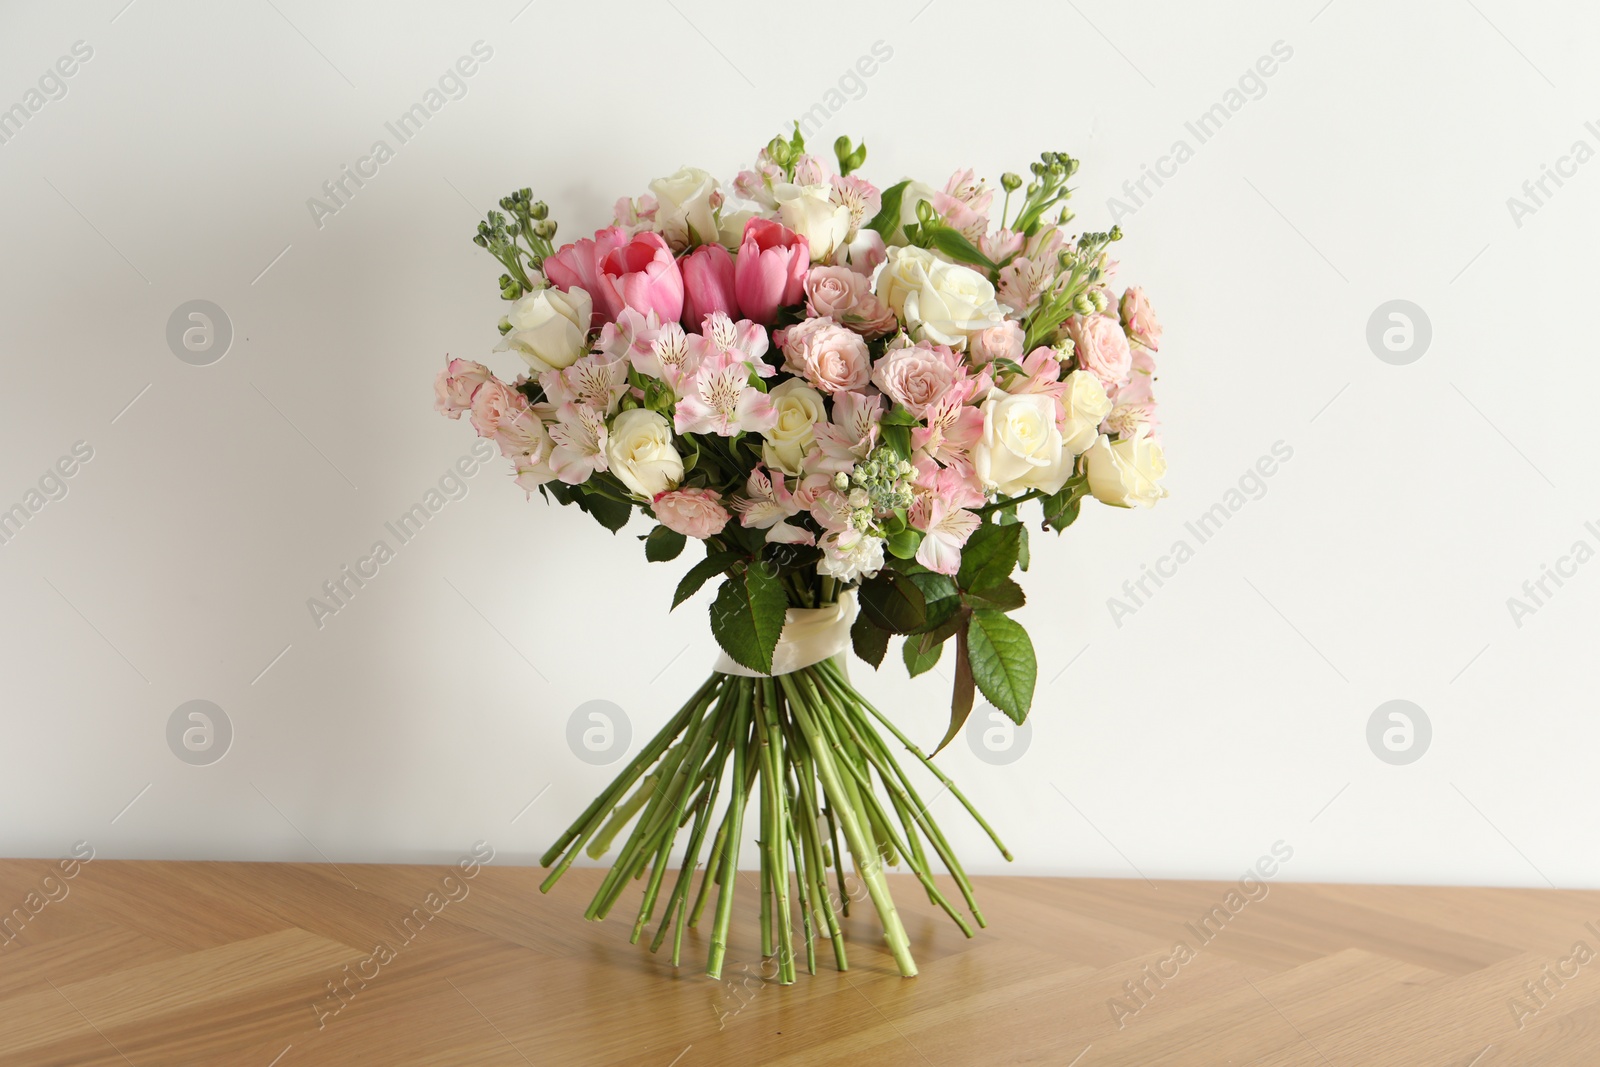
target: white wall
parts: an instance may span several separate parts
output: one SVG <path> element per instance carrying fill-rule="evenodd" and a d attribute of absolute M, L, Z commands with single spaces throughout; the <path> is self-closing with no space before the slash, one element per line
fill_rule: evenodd
<path fill-rule="evenodd" d="M 1461 3 L 993 4 L 979 21 L 952 0 L 814 4 L 790 14 L 719 0 L 610 6 L 521 2 L 391 6 L 102 0 L 86 5 L 10 4 L 0 16 L 0 106 L 8 106 L 80 39 L 94 54 L 1 151 L 0 504 L 11 505 L 80 440 L 94 455 L 0 553 L 0 661 L 5 679 L 0 854 L 58 855 L 83 838 L 103 856 L 416 861 L 452 858 L 481 838 L 513 862 L 538 853 L 615 770 L 579 762 L 565 743 L 568 715 L 590 699 L 624 708 L 636 746 L 703 677 L 714 654 L 701 599 L 666 614 L 682 564 L 646 566 L 638 542 L 521 496 L 495 463 L 320 630 L 306 602 L 471 448 L 472 433 L 431 413 L 430 380 L 445 353 L 482 358 L 495 339 L 497 265 L 469 243 L 480 209 L 522 184 L 548 199 L 569 238 L 607 221 L 611 200 L 686 162 L 730 174 L 880 40 L 894 53 L 822 131 L 866 138 L 874 180 L 1020 169 L 1044 147 L 1080 155 L 1079 217 L 1103 227 L 1110 197 L 1185 138 L 1194 153 L 1124 221 L 1124 268 L 1151 291 L 1167 327 L 1161 376 L 1172 499 L 1149 515 L 1092 508 L 1061 541 L 1037 537 L 1025 621 L 1044 661 L 1028 752 L 997 770 L 960 740 L 940 759 L 1009 840 L 1019 863 L 1002 865 L 947 796 L 934 805 L 976 870 L 1233 877 L 1279 838 L 1295 848 L 1283 878 L 1600 885 L 1590 760 L 1598 745 L 1592 650 L 1600 565 L 1586 566 L 1517 626 L 1506 600 L 1581 539 L 1600 548 L 1600 479 L 1594 471 L 1592 318 L 1599 163 L 1585 166 L 1517 225 L 1506 200 L 1580 140 L 1600 149 L 1595 73 L 1583 48 L 1600 18 L 1582 4 Z M 315 225 L 306 204 L 480 39 L 494 55 L 341 211 Z M 1108 603 L 1281 441 L 1293 457 L 1135 613 L 1114 621 Z M 937 739 L 948 685 L 936 675 L 909 682 L 895 660 L 861 684 L 920 739 Z M 221 762 L 191 767 L 168 749 L 168 718 L 192 698 L 224 708 L 235 735 Z M 168 349 L 168 316 L 197 297 L 223 307 L 235 334 L 221 361 L 193 367 Z M 1393 767 L 1368 749 L 1368 717 L 1389 699 L 1415 701 L 1432 724 L 1422 759 Z M 1426 310 L 1432 345 L 1407 366 L 1380 362 L 1365 339 L 1373 310 L 1396 298 Z M 1206 144 L 1185 129 L 1281 40 L 1293 54 Z"/>

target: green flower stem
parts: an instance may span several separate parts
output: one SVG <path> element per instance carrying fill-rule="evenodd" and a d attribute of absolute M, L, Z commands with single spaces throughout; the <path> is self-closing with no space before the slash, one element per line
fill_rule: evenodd
<path fill-rule="evenodd" d="M 827 886 L 827 860 L 820 834 L 821 822 L 815 787 L 817 780 L 810 755 L 798 738 L 798 728 L 794 725 L 792 716 L 784 716 L 781 691 L 776 695 L 779 717 L 789 738 L 790 751 L 795 754 L 795 781 L 804 815 L 797 823 L 808 860 L 806 873 L 817 907 L 821 911 L 833 946 L 837 969 L 844 972 L 849 967 L 840 925 Z M 841 881 L 841 904 L 847 903 L 848 897 L 843 894 Z"/>
<path fill-rule="evenodd" d="M 741 837 L 746 794 L 746 769 L 748 757 L 747 735 L 749 728 L 750 704 L 748 688 L 741 686 L 734 719 L 734 765 L 733 786 L 725 828 L 727 832 L 723 858 L 723 871 L 707 964 L 707 974 L 714 979 L 720 979 L 725 956 L 732 913 L 733 895 L 737 878 L 737 860 Z"/>
<path fill-rule="evenodd" d="M 762 735 L 765 765 L 765 785 L 770 795 L 773 812 L 772 839 L 768 842 L 772 886 L 775 892 L 776 915 L 774 932 L 779 963 L 780 982 L 790 985 L 795 979 L 787 858 L 789 834 L 792 823 L 787 800 L 786 777 L 783 772 L 786 756 L 770 693 L 773 689 L 770 679 L 753 684 Z"/>
<path fill-rule="evenodd" d="M 678 966 L 681 956 L 681 945 L 686 916 L 688 888 L 698 863 L 698 856 L 720 787 L 726 765 L 732 722 L 723 714 L 716 751 L 708 763 L 703 787 L 694 807 L 694 825 L 680 862 L 680 870 L 657 933 L 651 944 L 651 952 L 657 951 L 662 943 L 669 925 L 675 925 L 673 953 L 673 965 Z"/>
<path fill-rule="evenodd" d="M 903 977 L 913 977 L 918 973 L 909 948 L 909 941 L 883 877 L 880 857 L 870 848 L 857 818 L 860 802 L 849 779 L 841 775 L 833 760 L 826 741 L 812 717 L 792 675 L 783 675 L 780 680 L 789 699 L 792 712 L 813 753 L 824 788 L 837 810 L 837 816 L 855 859 L 858 871 L 868 890 L 883 926 L 885 939 Z M 821 713 L 827 713 L 827 706 L 815 697 Z"/>
<path fill-rule="evenodd" d="M 977 811 L 957 786 L 914 744 L 882 713 L 858 693 L 852 690 L 849 699 L 867 711 L 893 734 L 910 753 L 919 760 L 966 809 L 971 816 L 983 828 L 1007 861 L 1014 860 L 1012 855 L 995 832 Z M 821 672 L 825 677 L 831 675 L 835 691 L 850 689 L 837 666 L 825 660 Z"/>
<path fill-rule="evenodd" d="M 720 683 L 715 674 L 652 740 L 582 815 L 541 858 L 541 866 L 548 867 L 567 846 L 572 845 L 555 868 L 540 885 L 540 892 L 547 893 L 571 865 L 589 839 L 599 828 L 603 817 L 644 770 L 655 761 L 681 731 L 689 719 Z"/>

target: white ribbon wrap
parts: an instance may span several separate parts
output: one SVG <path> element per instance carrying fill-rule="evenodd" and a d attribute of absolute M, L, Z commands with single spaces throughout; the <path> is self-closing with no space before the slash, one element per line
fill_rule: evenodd
<path fill-rule="evenodd" d="M 768 677 L 789 674 L 831 658 L 849 648 L 851 644 L 850 630 L 858 611 L 855 590 L 846 590 L 840 594 L 836 603 L 815 609 L 790 607 L 787 612 L 785 624 L 773 654 L 772 670 L 769 675 L 748 668 L 732 660 L 725 652 L 721 652 L 713 670 L 720 673 L 746 677 Z"/>

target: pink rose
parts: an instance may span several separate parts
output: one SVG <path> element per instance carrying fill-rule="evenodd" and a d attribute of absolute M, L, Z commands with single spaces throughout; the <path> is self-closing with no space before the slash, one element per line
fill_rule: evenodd
<path fill-rule="evenodd" d="M 785 357 L 784 370 L 801 376 L 814 387 L 828 394 L 857 390 L 866 385 L 871 375 L 870 357 L 866 344 L 860 336 L 829 318 L 809 318 L 784 331 L 780 340 Z"/>
<path fill-rule="evenodd" d="M 593 303 L 591 327 L 598 327 L 618 317 L 609 304 L 609 287 L 603 291 L 600 282 L 599 263 L 615 249 L 629 240 L 629 234 L 618 226 L 597 231 L 594 239 L 584 238 L 564 246 L 543 260 L 543 269 L 548 280 L 563 293 L 574 287 L 582 288 L 593 297 Z"/>
<path fill-rule="evenodd" d="M 1096 375 L 1109 390 L 1128 380 L 1132 364 L 1132 357 L 1127 337 L 1119 321 L 1108 314 L 1095 314 L 1084 317 L 1076 316 L 1068 320 L 1067 326 L 1073 343 L 1077 366 Z"/>
<path fill-rule="evenodd" d="M 480 437 L 490 438 L 495 437 L 503 423 L 512 423 L 529 404 L 528 400 L 501 381 L 492 377 L 474 391 L 471 407 L 471 422 Z"/>
<path fill-rule="evenodd" d="M 730 514 L 720 503 L 720 494 L 713 490 L 697 488 L 684 488 L 660 493 L 653 499 L 653 507 L 658 521 L 668 529 L 703 540 L 720 533 L 730 518 Z"/>
<path fill-rule="evenodd" d="M 697 328 L 710 313 L 723 312 L 733 319 L 742 318 L 736 296 L 734 261 L 728 251 L 721 244 L 702 244 L 680 261 L 679 266 L 683 278 L 684 294 L 683 322 L 691 329 Z"/>
<path fill-rule="evenodd" d="M 1158 350 L 1162 335 L 1162 328 L 1144 291 L 1138 287 L 1131 287 L 1124 292 L 1120 305 L 1121 320 L 1129 337 L 1135 342 L 1153 351 Z"/>
<path fill-rule="evenodd" d="M 473 394 L 479 386 L 493 378 L 492 373 L 482 364 L 461 359 L 448 360 L 446 367 L 439 372 L 434 383 L 436 411 L 452 419 L 459 419 L 463 413 L 471 408 Z"/>
<path fill-rule="evenodd" d="M 961 357 L 946 346 L 919 343 L 911 346 L 889 349 L 872 369 L 872 380 L 882 392 L 920 418 L 962 377 Z"/>
<path fill-rule="evenodd" d="M 872 293 L 870 278 L 845 266 L 818 266 L 811 269 L 804 284 L 808 314 L 813 317 L 831 318 L 869 339 L 884 336 L 894 331 L 898 324 L 893 311 Z"/>
<path fill-rule="evenodd" d="M 969 343 L 969 357 L 974 365 L 986 365 L 997 359 L 1020 361 L 1025 343 L 1025 334 L 1019 322 L 1008 319 L 999 325 L 987 328 L 973 335 Z"/>
<path fill-rule="evenodd" d="M 799 304 L 803 294 L 803 285 L 810 263 L 810 250 L 807 240 L 779 223 L 761 218 L 752 218 L 747 222 L 735 267 L 735 288 L 738 303 L 745 317 L 764 325 L 770 325 L 775 319 L 779 308 Z"/>

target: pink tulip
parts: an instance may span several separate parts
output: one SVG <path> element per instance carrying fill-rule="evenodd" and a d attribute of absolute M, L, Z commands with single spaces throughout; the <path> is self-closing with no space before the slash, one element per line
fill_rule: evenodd
<path fill-rule="evenodd" d="M 584 238 L 564 246 L 543 260 L 543 269 L 548 280 L 563 293 L 576 286 L 591 294 L 593 300 L 592 327 L 596 328 L 616 319 L 617 314 L 610 304 L 610 290 L 600 286 L 600 262 L 614 250 L 628 241 L 627 233 L 617 226 L 597 231 L 594 239 Z"/>
<path fill-rule="evenodd" d="M 598 260 L 599 287 L 607 304 L 608 319 L 615 320 L 625 306 L 645 315 L 654 311 L 662 322 L 678 321 L 682 315 L 685 295 L 684 282 L 673 254 L 662 235 L 652 232 L 638 233 Z"/>
<path fill-rule="evenodd" d="M 752 218 L 746 225 L 735 267 L 735 288 L 738 302 L 746 318 L 768 326 L 774 322 L 779 308 L 801 303 L 804 296 L 803 285 L 810 265 L 810 249 L 806 239 L 780 224 L 766 219 Z"/>
<path fill-rule="evenodd" d="M 684 325 L 691 330 L 698 330 L 707 315 L 720 311 L 735 320 L 742 318 L 737 301 L 733 258 L 723 246 L 714 243 L 701 245 L 678 263 L 684 283 Z"/>

